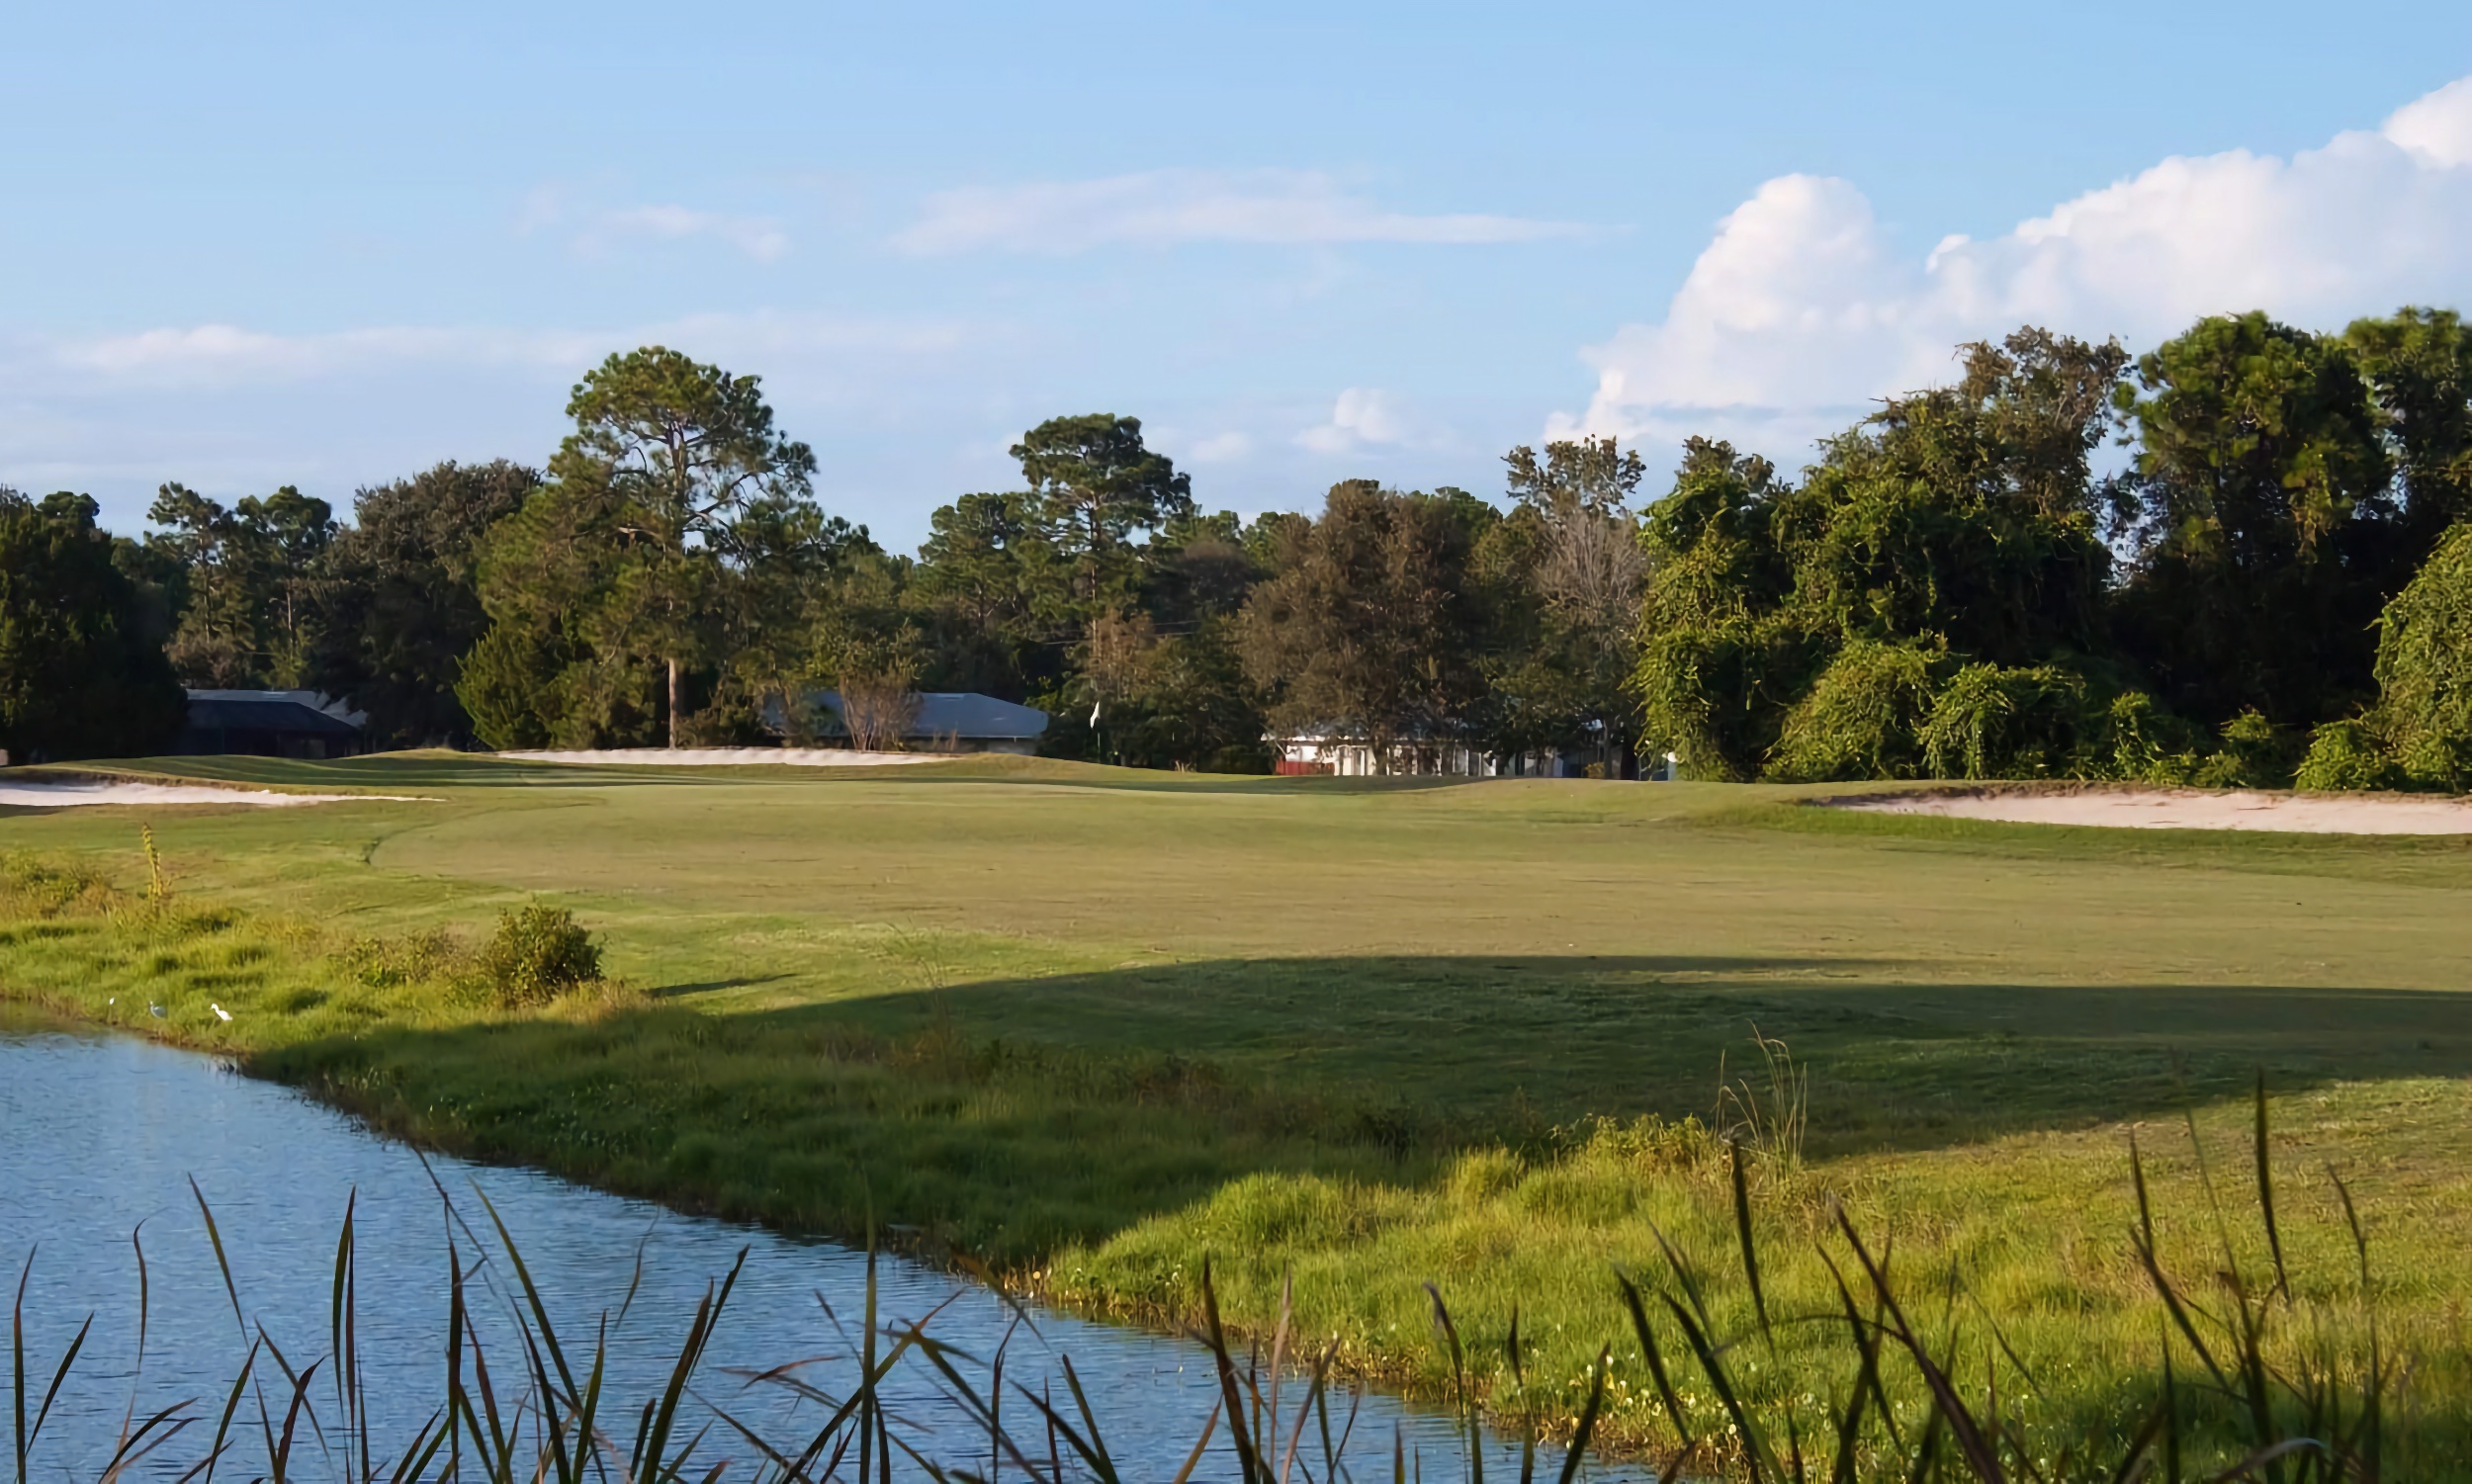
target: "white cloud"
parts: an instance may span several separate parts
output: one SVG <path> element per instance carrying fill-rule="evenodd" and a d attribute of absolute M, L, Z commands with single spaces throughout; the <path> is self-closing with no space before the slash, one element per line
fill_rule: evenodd
<path fill-rule="evenodd" d="M 1344 390 L 1337 397 L 1329 420 L 1298 433 L 1295 442 L 1315 452 L 1334 455 L 1355 452 L 1374 445 L 1400 445 L 1418 441 L 1420 430 L 1406 402 L 1396 394 L 1375 389 L 1352 388 Z"/>
<path fill-rule="evenodd" d="M 1859 189 L 1842 180 L 1797 175 L 1771 180 L 1723 220 L 1659 323 L 1629 325 L 1585 354 L 1600 383 L 1584 414 L 1555 416 L 1548 437 L 1593 431 L 1668 442 L 1690 432 L 1720 433 L 1781 455 L 1859 414 L 1871 399 L 1948 379 L 1954 345 L 2031 323 L 2095 338 L 2116 334 L 2134 347 L 2155 344 L 2202 314 L 2262 308 L 2298 323 L 2329 327 L 2408 303 L 2454 304 L 2472 293 L 2472 86 L 2468 77 L 2397 111 L 2378 131 L 2350 131 L 2287 159 L 2244 151 L 2167 159 L 2134 177 L 2083 195 L 1989 241 L 1950 236 L 1919 263 L 1892 249 Z"/>
<path fill-rule="evenodd" d="M 725 241 L 756 261 L 771 262 L 789 253 L 790 239 L 777 223 L 768 218 L 704 212 L 673 205 L 647 205 L 600 213 L 578 243 L 596 246 L 607 238 L 635 236 L 673 241 L 705 236 Z"/>
<path fill-rule="evenodd" d="M 785 256 L 791 249 L 791 238 L 773 218 L 713 212 L 671 204 L 603 207 L 591 205 L 583 193 L 567 184 L 550 181 L 528 192 L 516 216 L 515 230 L 525 236 L 561 228 L 573 228 L 567 239 L 572 250 L 583 256 L 605 256 L 626 240 L 683 241 L 703 237 L 721 241 L 758 261 L 769 262 Z"/>
<path fill-rule="evenodd" d="M 900 250 L 927 254 L 988 249 L 1064 254 L 1116 244 L 1154 247 L 1205 241 L 1280 244 L 1375 242 L 1446 244 L 1509 243 L 1577 235 L 1587 230 L 1581 225 L 1490 215 L 1415 215 L 1383 210 L 1317 172 L 1275 170 L 1228 171 L 1168 169 L 1084 181 L 955 189 L 930 195 L 920 218 L 891 239 Z"/>
<path fill-rule="evenodd" d="M 924 357 L 956 348 L 973 335 L 958 324 L 848 320 L 807 315 L 751 313 L 696 315 L 609 330 L 386 326 L 303 334 L 281 334 L 221 324 L 154 328 L 130 334 L 49 341 L 20 341 L 0 355 L 0 367 L 21 373 L 67 372 L 104 384 L 237 386 L 377 373 L 412 366 L 526 368 L 569 379 L 609 355 L 650 344 L 667 344 L 702 359 L 730 362 L 776 355 L 820 354 L 851 358 Z"/>
<path fill-rule="evenodd" d="M 1190 445 L 1182 457 L 1182 462 L 1193 465 L 1223 464 L 1242 460 L 1252 451 L 1253 440 L 1241 431 L 1228 431 L 1201 438 Z"/>

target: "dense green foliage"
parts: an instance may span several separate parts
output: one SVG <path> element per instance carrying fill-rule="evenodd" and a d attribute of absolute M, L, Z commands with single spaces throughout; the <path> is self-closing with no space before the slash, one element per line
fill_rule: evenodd
<path fill-rule="evenodd" d="M 1634 677 L 1648 748 L 1674 749 L 1696 776 L 1732 779 L 2117 777 L 2216 785 L 2288 786 L 2314 734 L 2308 787 L 2366 787 L 2406 777 L 2452 781 L 2444 749 L 2472 736 L 2440 699 L 2462 636 L 2446 627 L 2446 564 L 2430 556 L 2472 503 L 2472 341 L 2451 313 L 2409 310 L 2333 336 L 2307 333 L 2255 314 L 2211 318 L 2142 358 L 2032 329 L 1968 348 L 1958 384 L 1898 397 L 1830 442 L 1797 483 L 1722 444 L 1693 441 L 1671 490 L 1644 520 L 1651 569 Z M 2114 431 L 2134 450 L 2126 469 L 2102 474 L 2097 453 Z"/>
<path fill-rule="evenodd" d="M 59 492 L 38 503 L 0 487 L 0 749 L 14 762 L 127 755 L 165 748 L 182 722 L 181 695 L 138 587 L 116 565 L 113 541 L 96 527 L 93 500 Z"/>
<path fill-rule="evenodd" d="M 470 744 L 476 732 L 453 690 L 463 661 L 487 627 L 478 587 L 478 555 L 482 537 L 492 525 L 519 509 L 542 480 L 532 470 L 503 461 L 475 467 L 446 463 L 411 478 L 359 492 L 352 524 L 339 532 L 326 556 L 319 588 L 322 625 L 313 676 L 319 688 L 350 697 L 381 742 L 404 745 Z"/>

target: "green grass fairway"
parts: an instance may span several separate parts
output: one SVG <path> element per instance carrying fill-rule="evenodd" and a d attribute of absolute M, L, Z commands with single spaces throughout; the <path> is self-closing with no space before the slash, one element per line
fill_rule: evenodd
<path fill-rule="evenodd" d="M 2294 1273 L 2334 1344 L 2361 1334 L 2370 1310 L 2415 1359 L 2413 1424 L 2436 1459 L 2472 1408 L 2456 1316 L 2472 1301 L 2472 841 L 2100 831 L 1828 813 L 1799 807 L 1806 790 L 1569 782 L 1362 784 L 1163 776 L 1007 758 L 881 770 L 593 770 L 414 754 L 324 764 L 187 759 L 186 775 L 429 797 L 295 809 L 0 811 L 0 851 L 100 870 L 129 895 L 146 890 L 138 826 L 152 824 L 180 914 L 104 916 L 93 902 L 0 931 L 0 992 L 255 1058 L 253 1064 L 418 1138 L 709 1210 L 846 1235 L 877 1218 L 1079 1303 L 1153 1315 L 1187 1306 L 1205 1250 L 1236 1313 L 1262 1323 L 1288 1268 L 1309 1332 L 1339 1336 L 1354 1363 L 1413 1383 L 1437 1376 L 1418 1279 L 1436 1278 L 1490 1356 L 1517 1301 L 1541 1352 L 1525 1393 L 1482 1363 L 1505 1413 L 1567 1417 L 1583 1361 L 1617 1332 L 1612 1269 L 1661 1270 L 1656 1230 L 1722 1269 L 1733 1243 L 1723 1158 L 1676 1120 L 1733 1121 L 1721 1078 L 1770 1096 L 1752 1031 L 1785 1043 L 1810 1080 L 1803 1155 L 1754 1165 L 1774 1301 L 1828 1302 L 1814 1247 L 1837 1197 L 1938 1285 L 1977 1361 L 1992 1321 L 2042 1383 L 2034 1428 L 2126 1427 L 2157 1366 L 2159 1312 L 2129 1253 L 2128 1128 L 2144 1123 L 2170 1253 L 2199 1273 L 2214 1236 L 2189 1130 L 2205 1140 L 2236 1247 L 2263 1241 L 2241 1208 L 2251 1087 L 2267 1078 Z M 635 994 L 532 1014 L 497 1013 L 427 982 L 368 969 L 408 937 L 444 925 L 475 943 L 501 910 L 536 894 L 576 910 Z M 2384 1266 L 2362 1291 L 2327 1169 L 2349 1180 Z M 1627 1389 L 1615 1409 L 1620 1437 L 1650 1436 L 1649 1397 Z"/>

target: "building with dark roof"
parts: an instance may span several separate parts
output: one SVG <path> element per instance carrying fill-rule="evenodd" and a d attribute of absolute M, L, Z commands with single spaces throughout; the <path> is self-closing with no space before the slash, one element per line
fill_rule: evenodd
<path fill-rule="evenodd" d="M 1044 711 L 977 693 L 920 693 L 915 696 L 915 708 L 902 726 L 903 750 L 1033 754 L 1050 719 Z M 807 702 L 819 742 L 844 742 L 850 733 L 842 718 L 842 698 L 838 690 L 828 690 L 809 695 Z M 766 703 L 764 721 L 775 733 L 786 733 L 778 700 Z"/>
<path fill-rule="evenodd" d="M 248 690 L 189 689 L 185 723 L 175 749 L 185 755 L 242 754 L 313 759 L 351 755 L 363 750 L 365 715 L 351 712 L 318 692 L 304 690 Z"/>

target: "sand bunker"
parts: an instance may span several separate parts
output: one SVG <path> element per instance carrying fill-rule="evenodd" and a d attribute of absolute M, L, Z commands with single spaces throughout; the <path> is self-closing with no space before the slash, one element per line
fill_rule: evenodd
<path fill-rule="evenodd" d="M 286 793 L 257 789 L 228 788 L 210 785 L 162 784 L 129 781 L 77 780 L 55 781 L 0 782 L 0 807 L 48 808 L 113 805 L 158 806 L 177 805 L 226 805 L 277 807 L 377 800 L 419 802 L 416 797 L 392 795 Z"/>
<path fill-rule="evenodd" d="M 2100 789 L 2036 791 L 2021 789 L 1898 794 L 1829 801 L 1829 807 L 1884 813 L 2021 823 L 2132 829 L 2249 830 L 2359 834 L 2472 834 L 2472 803 L 2451 799 L 2369 796 L 2348 797 L 2161 789 Z"/>
<path fill-rule="evenodd" d="M 819 767 L 901 765 L 945 760 L 956 754 L 866 751 L 845 749 L 767 747 L 708 748 L 651 748 L 504 751 L 493 754 L 502 758 L 559 763 L 674 766 L 752 765 Z"/>

